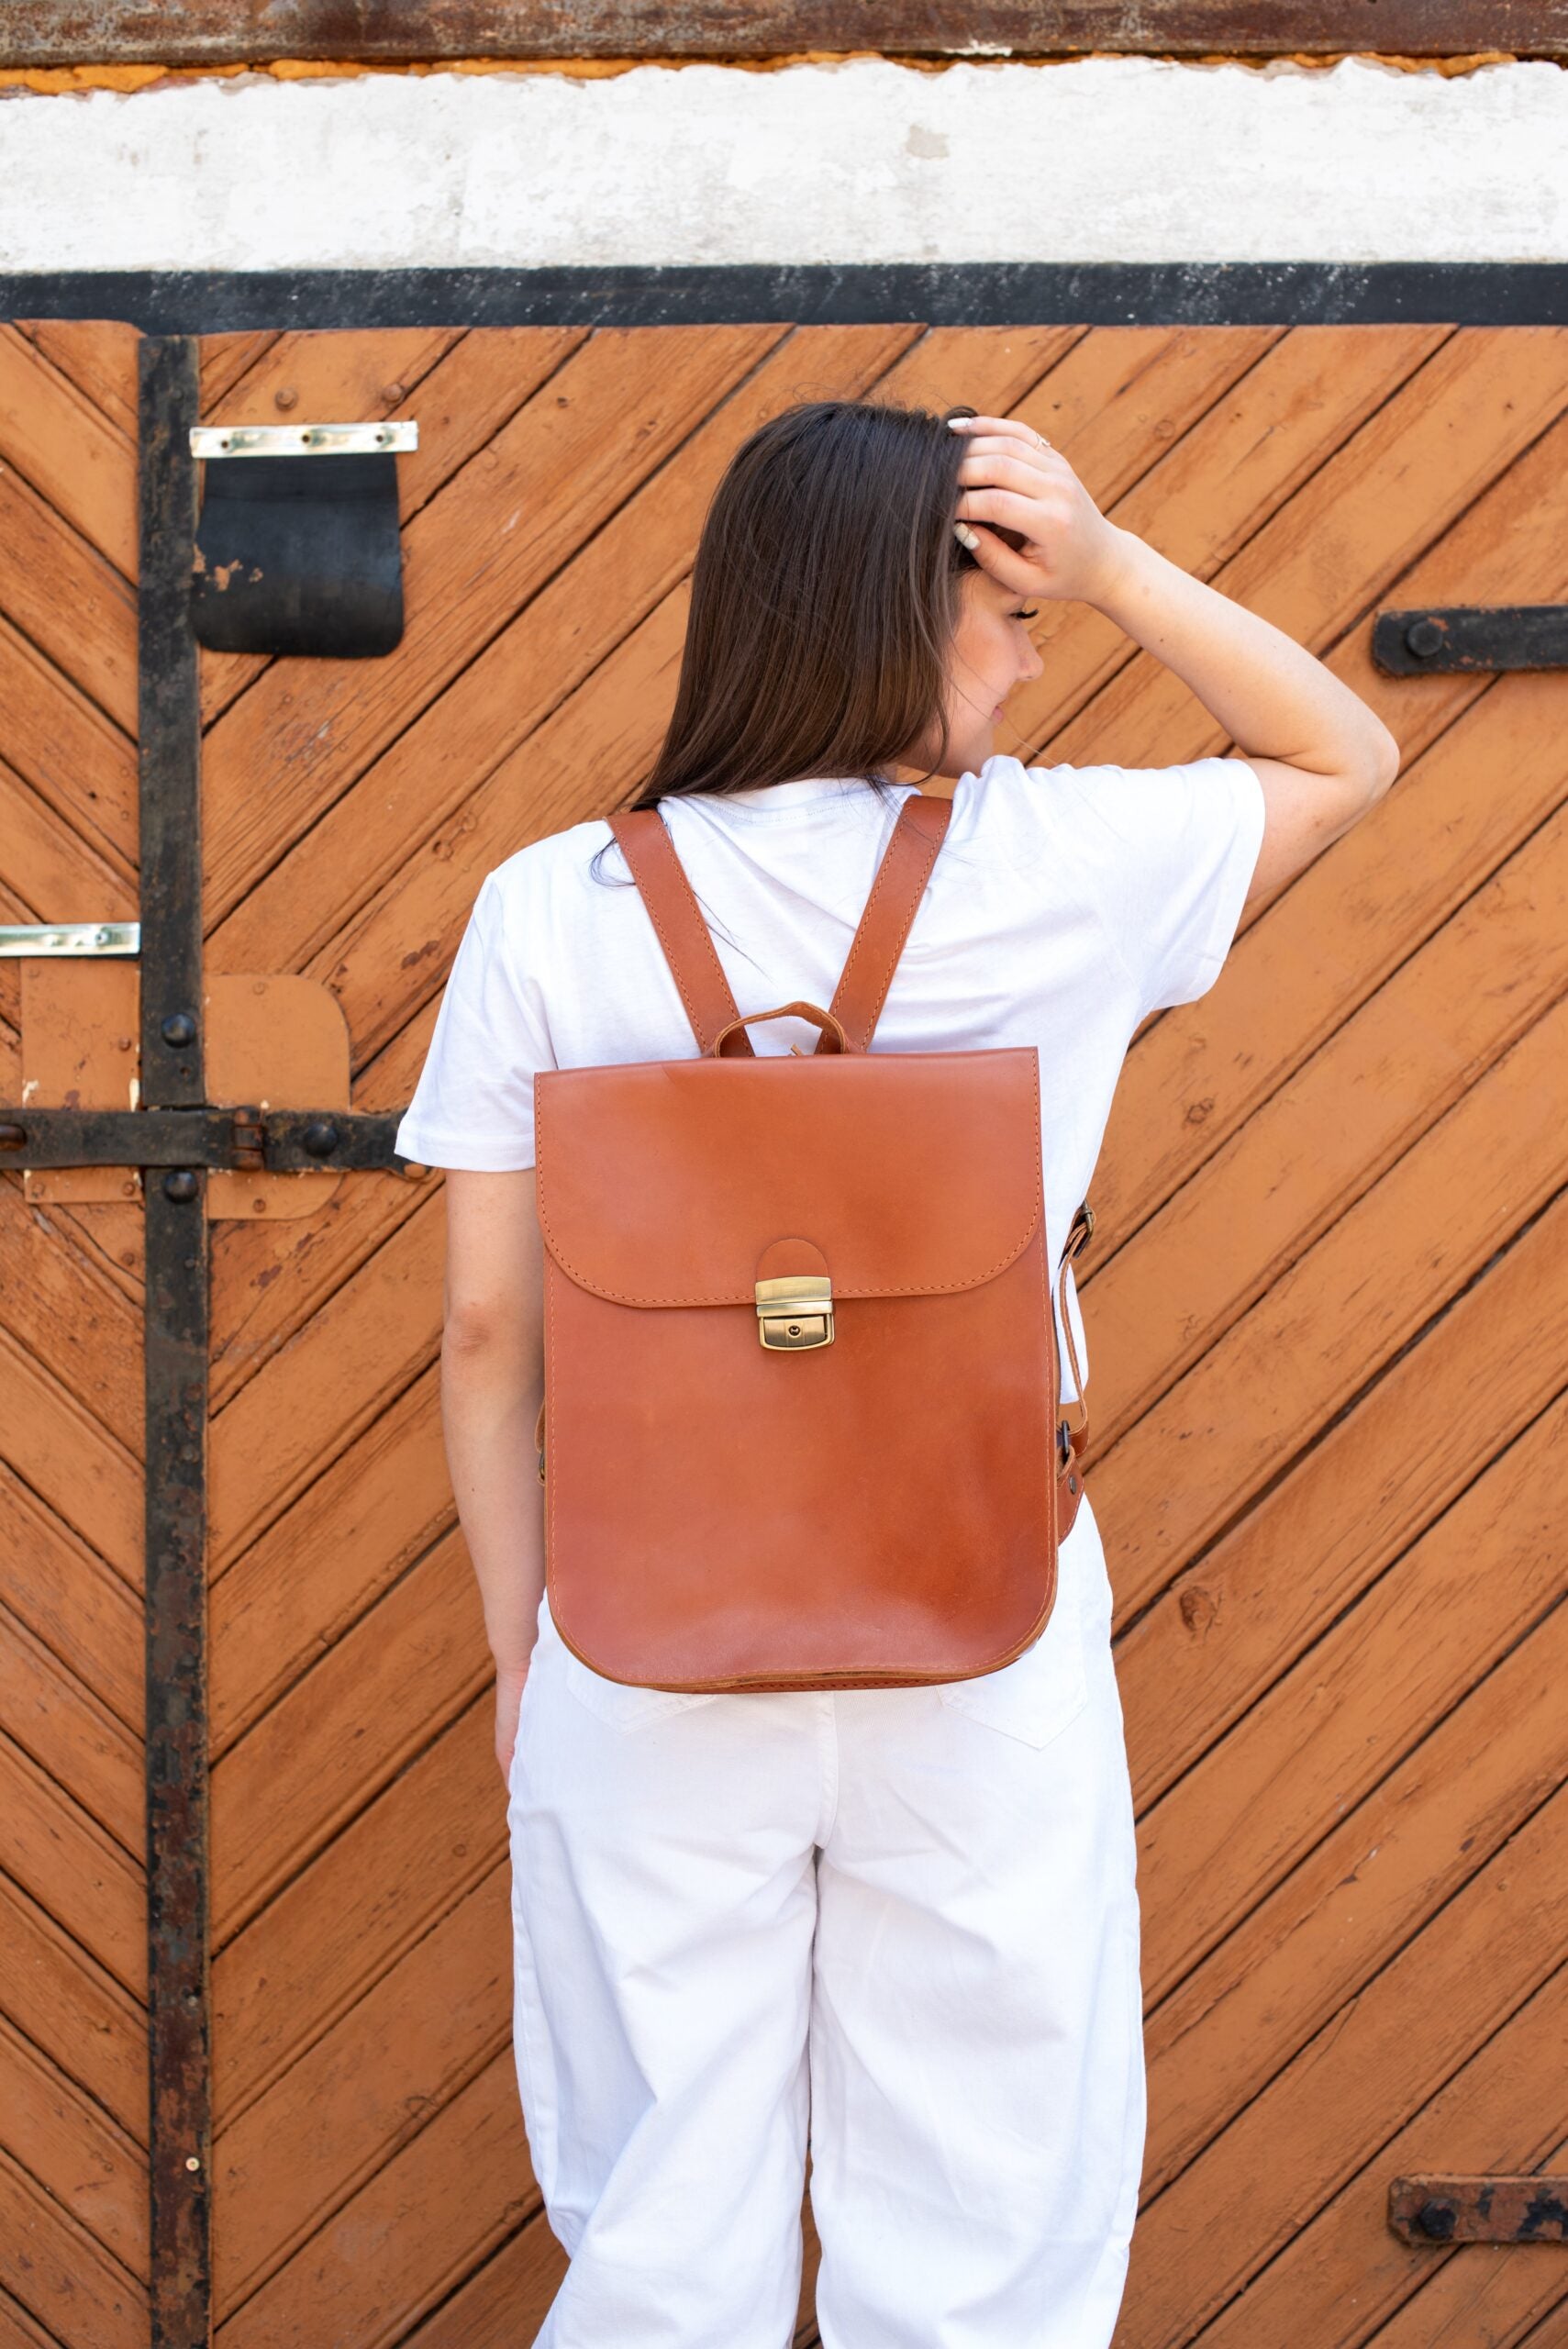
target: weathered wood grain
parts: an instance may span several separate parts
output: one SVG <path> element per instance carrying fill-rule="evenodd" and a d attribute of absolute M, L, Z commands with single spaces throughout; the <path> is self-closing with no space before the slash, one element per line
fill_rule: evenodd
<path fill-rule="evenodd" d="M 98 409 L 108 424 L 130 442 L 138 434 L 138 346 L 141 339 L 139 329 L 117 319 L 81 320 L 39 319 L 15 321 L 19 330 L 56 372 L 69 379 Z"/>
<path fill-rule="evenodd" d="M 141 1741 L 9 1610 L 0 1607 L 0 1719 L 23 1752 L 115 1839 L 133 1864 L 140 1865 L 144 1843 L 144 1753 Z"/>
<path fill-rule="evenodd" d="M 0 455 L 128 581 L 137 578 L 136 479 L 133 441 L 49 362 L 38 345 L 10 325 L 0 323 Z"/>
<path fill-rule="evenodd" d="M 0 2009 L 45 2057 L 106 2111 L 137 2146 L 146 2145 L 148 2100 L 146 2018 L 139 2005 L 17 1886 L 0 1875 Z"/>
<path fill-rule="evenodd" d="M 0 1868 L 136 1998 L 145 1997 L 146 1938 L 143 1870 L 57 1785 L 0 1729 Z"/>
<path fill-rule="evenodd" d="M 1568 2032 L 1568 1968 L 1561 1968 L 1425 2101 L 1315 2217 L 1306 2214 L 1270 2266 L 1207 2328 L 1196 2324 L 1181 2337 L 1211 2349 L 1249 2349 L 1272 2339 L 1354 2349 L 1368 2339 L 1387 2340 L 1375 2327 L 1407 2305 L 1409 2320 L 1392 2328 L 1394 2349 L 1493 2349 L 1516 2339 L 1513 2310 L 1529 2310 L 1536 2292 L 1562 2290 L 1561 2264 L 1547 2254 L 1473 2259 L 1408 2247 L 1386 2225 L 1388 2181 L 1441 2160 L 1477 2173 L 1530 2168 L 1558 2155 L 1568 2134 L 1560 2094 L 1542 2094 L 1548 2083 L 1561 2083 L 1561 2051 Z M 1132 2296 L 1140 2307 L 1153 2245 L 1134 2236 Z M 1483 1954 L 1465 2003 L 1473 2005 L 1491 1970 Z M 1349 2111 L 1359 2116 L 1365 2108 L 1359 2082 L 1348 2085 Z M 1413 1965 L 1408 1987 L 1417 1997 L 1427 1986 Z M 1413 1997 L 1410 2012 L 1426 2020 L 1426 2010 Z M 1494 2310 L 1500 2321 L 1495 2332 L 1486 2329 Z M 1462 1920 L 1470 1930 L 1483 1911 Z M 1472 2311 L 1484 2321 L 1471 2330 Z"/>
<path fill-rule="evenodd" d="M 215 2289 L 219 2318 L 262 2282 L 493 2060 L 510 2052 L 512 1993 L 509 1869 L 504 1863 L 492 1871 L 352 2007 L 339 2023 L 217 2139 L 217 2188 L 229 2218 L 216 2244 Z"/>
<path fill-rule="evenodd" d="M 1568 1711 L 1560 1701 L 1568 1666 L 1568 1607 L 1560 1606 L 1486 1675 L 1269 1896 L 1248 1914 L 1151 2017 L 1146 2032 L 1151 2122 L 1143 2177 L 1145 2196 L 1158 2192 L 1344 2002 L 1362 1992 L 1374 1974 L 1568 1776 Z M 1340 1794 L 1337 1809 L 1356 1804 L 1353 1783 Z"/>
<path fill-rule="evenodd" d="M 142 1411 L 141 1316 L 72 1242 L 51 1211 L 0 1200 L 0 1318 L 18 1347 L 45 1359 L 59 1380 L 131 1456 L 139 1457 L 143 1449 Z"/>
<path fill-rule="evenodd" d="M 1568 1347 L 1568 1199 L 1560 1199 L 1396 1362 L 1352 1408 L 1122 1636 L 1116 1655 L 1134 1787 L 1142 1808 L 1158 1799 L 1355 1598 L 1458 1497 L 1483 1462 L 1497 1457 L 1559 1391 Z"/>
<path fill-rule="evenodd" d="M 146 2157 L 131 2138 L 0 2015 L 0 2144 L 94 2239 L 141 2283 L 148 2277 Z"/>
<path fill-rule="evenodd" d="M 1141 1821 L 1139 1881 L 1151 1918 L 1145 1943 L 1144 1987 L 1156 1998 L 1214 1945 L 1322 1833 L 1329 1797 L 1337 1809 L 1366 1792 L 1562 1594 L 1559 1524 L 1568 1498 L 1568 1397 L 1549 1408 L 1240 1721 Z"/>
<path fill-rule="evenodd" d="M 1220 2307 L 1379 2151 L 1409 2113 L 1436 2094 L 1555 1971 L 1568 1926 L 1568 1875 L 1557 1863 L 1568 1809 L 1566 1788 L 1543 1807 L 1381 1973 L 1371 1987 L 1322 2030 L 1143 2214 L 1139 2260 L 1129 2284 L 1123 2322 L 1143 2349 L 1172 2349 L 1193 2339 L 1206 2313 Z M 1254 2331 L 1251 2339 L 1301 2338 L 1299 2310 L 1286 2333 Z M 1562 2115 L 1549 2112 L 1538 2124 L 1543 2133 L 1560 2134 Z M 1461 2160 L 1458 2148 L 1444 2147 L 1444 2160 Z"/>
<path fill-rule="evenodd" d="M 136 758 L 130 740 L 14 628 L 0 618 L 0 705 L 6 712 L 3 749 L 7 763 L 72 830 L 124 880 L 134 872 L 137 851 Z M 51 908 L 44 918 L 62 918 Z"/>
<path fill-rule="evenodd" d="M 1279 1473 L 1553 1193 L 1561 1183 L 1562 1073 L 1568 1064 L 1568 1003 L 1547 1014 L 1273 1286 L 1095 1467 L 1095 1511 L 1106 1535 L 1122 1620 L 1141 1607 Z M 1173 1462 L 1203 1458 L 1205 1474 L 1173 1474 Z M 1508 1152 L 1499 1153 L 1497 1135 L 1509 1135 Z"/>
<path fill-rule="evenodd" d="M 515 2067 L 508 2050 L 497 2057 L 219 2329 L 217 2338 L 228 2349 L 295 2349 L 302 2339 L 353 2341 L 361 2349 L 389 2349 L 538 2205 L 517 2108 Z"/>
<path fill-rule="evenodd" d="M 482 1690 L 493 1676 L 473 1578 L 460 1535 L 448 1535 L 218 1762 L 212 1774 L 212 1901 L 215 1938 L 221 1943 L 237 1931 L 278 1887 Z"/>
<path fill-rule="evenodd" d="M 50 662 L 127 733 L 134 734 L 137 724 L 135 587 L 63 521 L 60 514 L 9 466 L 0 462 L 0 608 Z"/>
<path fill-rule="evenodd" d="M 368 1796 L 347 1826 L 263 1908 L 254 1920 L 219 1950 L 214 1963 L 215 2110 L 219 2127 L 234 2119 L 476 1885 L 506 1851 L 506 1799 L 493 1753 L 493 1703 L 488 1688 L 379 1793 Z"/>
<path fill-rule="evenodd" d="M 17 1344 L 0 1325 L 0 1385 L 7 1402 L 0 1420 L 0 1461 L 18 1474 L 35 1493 L 134 1589 L 139 1588 L 142 1545 L 141 1482 L 139 1463 L 31 1354 Z"/>
<path fill-rule="evenodd" d="M 139 2282 L 6 2153 L 0 2149 L 0 2285 L 65 2349 L 144 2349 L 148 2337 L 147 2297 Z"/>

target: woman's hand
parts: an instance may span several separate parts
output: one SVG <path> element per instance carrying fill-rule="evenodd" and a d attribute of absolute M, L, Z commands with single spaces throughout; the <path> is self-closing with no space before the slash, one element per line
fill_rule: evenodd
<path fill-rule="evenodd" d="M 503 1779 L 508 1789 L 522 1696 L 529 1667 L 526 1663 L 518 1667 L 496 1666 L 495 1749 Z"/>
<path fill-rule="evenodd" d="M 961 493 L 955 509 L 959 534 L 981 568 L 1011 592 L 1051 599 L 1078 599 L 1093 604 L 1109 589 L 1129 537 L 1100 513 L 1066 459 L 1019 420 L 979 416 L 951 420 L 968 444 L 959 468 Z M 995 533 L 998 528 L 1017 534 L 1021 543 L 1016 548 Z"/>

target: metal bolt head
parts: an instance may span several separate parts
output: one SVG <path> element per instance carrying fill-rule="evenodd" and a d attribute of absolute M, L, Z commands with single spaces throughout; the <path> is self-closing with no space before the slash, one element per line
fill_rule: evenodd
<path fill-rule="evenodd" d="M 280 410 L 285 412 L 291 410 L 298 404 L 298 391 L 290 386 L 282 386 L 274 394 L 274 405 Z"/>
<path fill-rule="evenodd" d="M 199 1186 L 195 1174 L 188 1169 L 174 1169 L 166 1174 L 162 1186 L 165 1196 L 172 1201 L 178 1203 L 188 1203 L 196 1197 Z"/>
<path fill-rule="evenodd" d="M 1405 640 L 1407 651 L 1418 659 L 1428 659 L 1436 654 L 1445 642 L 1445 632 L 1440 623 L 1428 616 L 1413 621 L 1406 629 Z"/>
<path fill-rule="evenodd" d="M 337 1148 L 339 1138 L 339 1130 L 330 1119 L 314 1119 L 305 1129 L 301 1136 L 301 1144 L 306 1154 L 318 1159 L 327 1157 Z"/>
<path fill-rule="evenodd" d="M 161 1024 L 161 1034 L 164 1041 L 172 1048 L 183 1049 L 194 1044 L 197 1034 L 197 1025 L 195 1016 L 187 1011 L 179 1011 L 167 1016 Z"/>
<path fill-rule="evenodd" d="M 200 2158 L 194 2154 L 186 2157 L 185 2167 L 188 2172 L 199 2172 L 201 2165 Z"/>
<path fill-rule="evenodd" d="M 1415 2223 L 1422 2234 L 1432 2241 L 1448 2241 L 1453 2236 L 1457 2215 L 1451 2205 L 1433 2199 L 1424 2203 L 1417 2213 Z"/>

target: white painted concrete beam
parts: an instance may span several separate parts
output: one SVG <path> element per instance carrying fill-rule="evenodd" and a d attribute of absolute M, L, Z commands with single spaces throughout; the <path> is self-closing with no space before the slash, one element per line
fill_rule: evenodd
<path fill-rule="evenodd" d="M 615 79 L 444 73 L 283 83 L 262 75 L 175 83 L 130 95 L 10 95 L 0 101 L 0 270 L 513 266 L 844 262 L 1549 261 L 1568 259 L 1568 73 L 1551 63 L 1503 63 L 1451 78 L 1351 59 L 1330 69 L 1209 67 L 1132 58 L 1046 65 L 966 64 L 931 74 L 871 59 L 755 73 L 720 66 L 639 69 Z"/>

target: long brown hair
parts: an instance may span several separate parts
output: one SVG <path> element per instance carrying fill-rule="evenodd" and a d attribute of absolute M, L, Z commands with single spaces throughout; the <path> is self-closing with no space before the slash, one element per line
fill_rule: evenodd
<path fill-rule="evenodd" d="M 952 531 L 964 438 L 947 429 L 946 417 L 976 413 L 962 406 L 938 412 L 873 401 L 818 400 L 792 405 L 753 431 L 736 451 L 709 505 L 694 564 L 688 622 L 673 716 L 659 753 L 631 806 L 646 808 L 665 798 L 824 774 L 886 784 L 900 755 L 934 728 L 939 764 L 948 747 L 942 694 L 962 571 L 976 567 Z"/>

